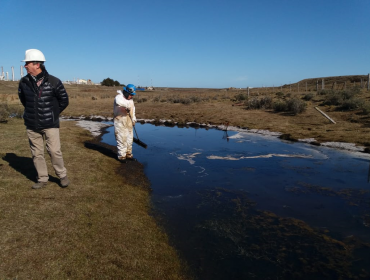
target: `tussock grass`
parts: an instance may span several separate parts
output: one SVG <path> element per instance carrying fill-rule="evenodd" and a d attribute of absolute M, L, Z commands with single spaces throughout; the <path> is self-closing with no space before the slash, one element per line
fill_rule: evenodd
<path fill-rule="evenodd" d="M 12 119 L 6 124 L 0 124 L 1 135 L 0 142 L 0 248 L 0 279 L 162 279 L 186 279 L 181 269 L 181 263 L 174 249 L 170 247 L 166 236 L 157 226 L 153 217 L 149 216 L 149 194 L 146 186 L 133 186 L 125 177 L 126 168 L 113 158 L 106 156 L 98 151 L 88 149 L 84 147 L 84 142 L 91 139 L 90 133 L 76 126 L 74 122 L 62 122 L 61 133 L 62 149 L 71 184 L 67 189 L 60 188 L 47 154 L 46 156 L 49 170 L 50 180 L 46 188 L 39 190 L 31 190 L 36 174 L 33 167 L 25 128 L 22 120 Z"/>

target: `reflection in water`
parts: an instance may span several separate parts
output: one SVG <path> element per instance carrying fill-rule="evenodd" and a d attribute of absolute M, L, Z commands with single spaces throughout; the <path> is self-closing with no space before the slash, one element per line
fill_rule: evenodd
<path fill-rule="evenodd" d="M 370 256 L 370 197 L 368 183 L 370 177 L 369 154 L 351 153 L 300 143 L 283 142 L 276 138 L 240 132 L 169 127 L 161 127 L 145 124 L 137 127 L 141 136 L 149 146 L 147 150 L 134 146 L 135 157 L 143 164 L 153 190 L 152 199 L 154 211 L 161 219 L 173 243 L 189 264 L 196 276 L 201 279 L 346 279 L 352 278 L 365 279 L 369 278 Z M 103 142 L 115 145 L 113 132 L 103 136 Z M 223 140 L 226 132 L 228 141 Z"/>

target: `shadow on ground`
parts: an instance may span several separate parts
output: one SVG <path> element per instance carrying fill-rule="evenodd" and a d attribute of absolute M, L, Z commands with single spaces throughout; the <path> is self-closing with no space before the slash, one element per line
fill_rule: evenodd
<path fill-rule="evenodd" d="M 8 153 L 1 159 L 8 162 L 10 167 L 11 167 L 15 170 L 23 175 L 28 179 L 32 181 L 37 182 L 37 173 L 33 163 L 32 158 L 19 156 L 13 153 Z M 52 182 L 59 184 L 59 179 L 53 176 L 49 175 L 49 181 Z"/>
<path fill-rule="evenodd" d="M 124 182 L 130 185 L 141 187 L 146 188 L 144 189 L 150 190 L 150 183 L 144 173 L 144 166 L 139 162 L 135 160 L 129 160 L 125 163 L 121 163 L 118 169 L 117 168 L 117 173 L 121 175 L 124 179 Z M 115 146 L 107 145 L 109 144 L 102 143 L 97 140 L 95 141 L 87 141 L 83 144 L 86 148 L 97 151 L 108 157 L 116 159 L 118 162 L 117 155 L 117 150 Z"/>

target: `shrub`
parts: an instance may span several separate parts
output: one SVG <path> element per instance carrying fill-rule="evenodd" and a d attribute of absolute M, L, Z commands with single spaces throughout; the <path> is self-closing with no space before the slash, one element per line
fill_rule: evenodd
<path fill-rule="evenodd" d="M 268 96 L 266 97 L 258 98 L 254 98 L 248 99 L 245 103 L 248 109 L 268 109 L 272 108 L 272 98 Z"/>
<path fill-rule="evenodd" d="M 362 107 L 364 103 L 364 101 L 356 98 L 350 98 L 352 99 L 345 100 L 339 107 L 340 110 L 354 110 Z"/>
<path fill-rule="evenodd" d="M 181 101 L 181 103 L 186 105 L 192 103 L 192 100 L 188 98 L 182 98 Z"/>
<path fill-rule="evenodd" d="M 365 116 L 366 115 L 370 114 L 370 103 L 364 103 L 361 108 L 362 108 L 362 112 Z"/>
<path fill-rule="evenodd" d="M 235 101 L 243 101 L 248 99 L 248 96 L 242 93 L 239 94 L 235 96 Z"/>
<path fill-rule="evenodd" d="M 299 99 L 295 98 L 284 101 L 279 101 L 274 103 L 273 106 L 274 111 L 279 112 L 291 112 L 296 115 L 297 114 L 304 112 L 306 110 L 307 104 L 303 101 Z"/>
<path fill-rule="evenodd" d="M 341 92 L 341 94 L 344 100 L 347 100 L 352 98 L 356 95 L 360 93 L 361 91 L 360 87 L 356 87 L 358 86 L 348 89 L 350 90 L 345 90 Z"/>
<path fill-rule="evenodd" d="M 323 89 L 318 91 L 318 95 L 326 95 L 334 93 L 335 91 L 331 89 Z"/>
<path fill-rule="evenodd" d="M 198 96 L 191 96 L 190 98 L 192 102 L 196 103 L 197 102 L 201 102 L 202 101 L 200 97 Z"/>
<path fill-rule="evenodd" d="M 303 101 L 299 99 L 295 98 L 291 99 L 290 98 L 287 102 L 288 111 L 291 111 L 294 115 L 304 112 L 306 110 L 307 104 Z"/>
<path fill-rule="evenodd" d="M 279 112 L 283 112 L 287 111 L 287 103 L 283 101 L 278 101 L 274 103 L 273 106 L 274 111 Z"/>
<path fill-rule="evenodd" d="M 171 97 L 171 102 L 174 103 L 181 103 L 181 98 L 177 97 L 173 97 L 172 99 Z"/>
<path fill-rule="evenodd" d="M 261 107 L 267 109 L 268 109 L 272 108 L 273 102 L 272 97 L 268 96 L 264 97 L 260 99 Z"/>
<path fill-rule="evenodd" d="M 9 118 L 14 118 L 12 117 L 18 118 L 22 118 L 24 109 L 23 106 L 17 105 L 9 105 L 6 103 L 2 104 L 0 104 L 0 121 L 3 121 L 8 119 Z"/>
<path fill-rule="evenodd" d="M 5 120 L 7 120 L 9 117 L 8 105 L 6 104 L 0 104 L 0 121 Z"/>
<path fill-rule="evenodd" d="M 337 106 L 343 102 L 343 99 L 341 95 L 337 92 L 331 92 L 331 93 L 327 95 L 324 101 L 324 105 L 333 105 Z"/>
<path fill-rule="evenodd" d="M 313 99 L 314 95 L 313 93 L 307 93 L 309 94 L 305 94 L 303 98 L 304 100 L 308 101 Z"/>
<path fill-rule="evenodd" d="M 279 97 L 283 97 L 284 95 L 284 93 L 282 92 L 278 92 L 275 94 Z"/>
<path fill-rule="evenodd" d="M 10 117 L 21 118 L 23 117 L 24 109 L 25 108 L 21 105 L 9 105 L 8 108 L 9 106 L 9 111 L 10 115 L 9 115 Z"/>
<path fill-rule="evenodd" d="M 356 86 L 350 89 L 353 94 L 356 95 L 360 93 L 361 93 L 361 87 L 360 86 Z"/>
<path fill-rule="evenodd" d="M 324 101 L 324 105 L 331 105 L 338 106 L 338 109 L 345 110 L 352 110 L 358 108 L 362 105 L 360 100 L 354 98 L 356 94 L 360 93 L 360 89 L 357 87 L 355 87 L 350 89 L 342 91 L 338 91 L 330 90 L 330 93 L 328 93 Z"/>

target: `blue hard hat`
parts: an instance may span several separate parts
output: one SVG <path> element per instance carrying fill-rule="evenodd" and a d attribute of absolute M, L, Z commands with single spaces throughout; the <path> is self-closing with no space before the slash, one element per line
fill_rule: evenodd
<path fill-rule="evenodd" d="M 136 93 L 135 94 L 136 90 L 136 87 L 132 84 L 128 84 L 127 86 L 123 87 L 123 90 L 130 94 L 131 95 L 135 95 Z"/>

